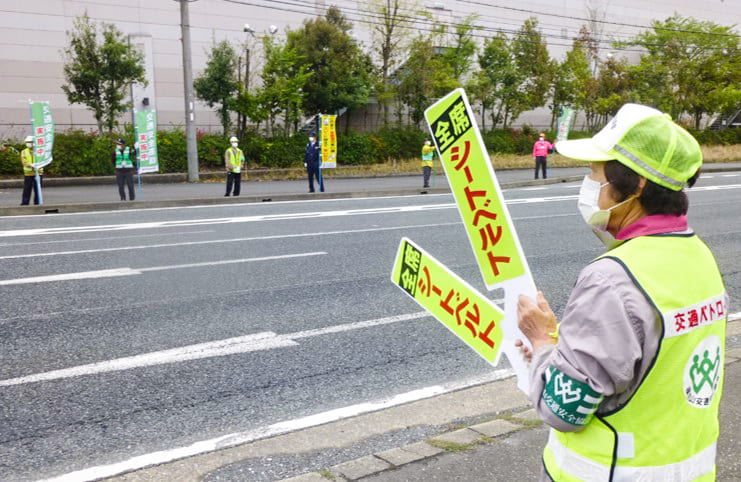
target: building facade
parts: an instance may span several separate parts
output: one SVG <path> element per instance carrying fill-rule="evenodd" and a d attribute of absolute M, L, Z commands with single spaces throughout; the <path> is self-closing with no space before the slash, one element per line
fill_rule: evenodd
<path fill-rule="evenodd" d="M 97 129 L 95 120 L 83 104 L 69 105 L 63 92 L 63 51 L 68 41 L 66 32 L 72 29 L 74 18 L 86 13 L 93 21 L 113 23 L 134 42 L 144 45 L 148 55 L 150 86 L 146 89 L 157 107 L 159 128 L 184 126 L 182 53 L 179 0 L 3 0 L 0 5 L 0 139 L 20 139 L 29 131 L 28 99 L 51 101 L 57 129 Z M 430 3 L 418 1 L 416 5 L 441 22 L 455 24 L 473 14 L 480 29 L 474 34 L 478 43 L 499 31 L 515 32 L 527 17 L 536 16 L 552 57 L 562 58 L 583 24 L 590 22 L 594 30 L 604 41 L 602 55 L 621 55 L 637 57 L 637 53 L 612 51 L 607 41 L 631 38 L 654 19 L 664 19 L 675 13 L 728 25 L 741 22 L 741 2 L 733 0 L 555 0 L 548 2 L 540 0 L 437 0 Z M 288 0 L 277 2 L 266 0 L 197 0 L 189 2 L 194 76 L 198 76 L 206 64 L 208 51 L 214 42 L 228 40 L 239 50 L 241 66 L 249 57 L 250 85 L 258 85 L 262 51 L 261 36 L 271 35 L 271 26 L 277 27 L 276 36 L 285 36 L 285 30 L 299 28 L 304 20 L 320 15 L 332 4 L 340 8 L 354 26 L 352 33 L 365 50 L 371 51 L 372 29 L 378 22 L 367 2 L 350 0 Z M 368 108 L 355 113 L 350 120 L 352 126 L 360 129 L 376 127 L 379 109 L 371 103 Z M 196 108 L 196 124 L 201 130 L 220 130 L 218 118 L 210 108 L 199 103 Z M 550 114 L 545 108 L 522 115 L 519 121 L 539 126 L 550 123 Z M 244 24 L 249 24 L 254 33 L 245 32 Z M 417 29 L 422 32 L 428 27 L 422 22 Z"/>

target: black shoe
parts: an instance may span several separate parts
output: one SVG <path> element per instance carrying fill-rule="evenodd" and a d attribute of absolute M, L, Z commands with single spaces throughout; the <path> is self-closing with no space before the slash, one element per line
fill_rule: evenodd
<path fill-rule="evenodd" d="M 315 191 L 314 190 L 310 190 L 309 193 L 314 193 Z"/>
<path fill-rule="evenodd" d="M 225 197 L 229 197 L 229 194 L 228 193 L 223 196 Z"/>
<path fill-rule="evenodd" d="M 121 197 L 120 200 L 122 201 L 126 201 L 126 198 L 125 197 Z"/>

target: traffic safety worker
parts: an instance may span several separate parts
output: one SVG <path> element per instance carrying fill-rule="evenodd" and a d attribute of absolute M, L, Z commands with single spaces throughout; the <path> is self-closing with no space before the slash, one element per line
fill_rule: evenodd
<path fill-rule="evenodd" d="M 525 357 L 531 359 L 529 396 L 541 418 L 552 427 L 543 456 L 542 480 L 569 481 L 668 481 L 715 480 L 716 445 L 719 434 L 718 412 L 722 393 L 728 295 L 712 252 L 687 224 L 688 199 L 683 189 L 692 186 L 698 177 L 703 155 L 696 140 L 667 115 L 647 106 L 627 103 L 600 132 L 590 139 L 559 141 L 555 147 L 563 156 L 591 162 L 591 173 L 584 178 L 577 203 L 583 219 L 609 250 L 590 263 L 580 272 L 559 325 L 542 292 L 536 301 L 521 295 L 518 304 L 519 327 L 532 344 L 532 350 L 517 341 Z"/>
<path fill-rule="evenodd" d="M 21 205 L 29 205 L 30 201 L 31 192 L 33 189 L 34 199 L 34 204 L 39 205 L 39 198 L 38 187 L 35 180 L 35 174 L 33 166 L 34 161 L 33 150 L 33 136 L 27 136 L 24 141 L 26 148 L 21 151 L 21 161 L 23 168 L 24 176 L 24 180 Z M 43 168 L 39 168 L 40 184 L 43 179 Z"/>
<path fill-rule="evenodd" d="M 423 171 L 423 188 L 428 188 L 431 186 L 429 184 L 431 173 L 433 166 L 433 160 L 435 149 L 431 144 L 430 140 L 426 140 L 422 148 L 421 156 L 422 158 L 421 164 Z"/>
<path fill-rule="evenodd" d="M 229 197 L 232 192 L 232 185 L 233 187 L 233 196 L 239 196 L 241 189 L 241 172 L 244 167 L 245 157 L 243 152 L 238 146 L 238 139 L 235 137 L 230 137 L 230 147 L 226 150 L 224 155 L 227 174 L 226 185 L 226 190 L 225 197 Z"/>
<path fill-rule="evenodd" d="M 112 157 L 112 161 L 114 165 L 116 179 L 121 202 L 126 200 L 124 186 L 128 186 L 129 198 L 130 201 L 135 200 L 135 195 L 133 175 L 136 171 L 135 165 L 136 155 L 136 149 L 131 149 L 126 143 L 124 139 L 119 138 L 116 143 Z"/>

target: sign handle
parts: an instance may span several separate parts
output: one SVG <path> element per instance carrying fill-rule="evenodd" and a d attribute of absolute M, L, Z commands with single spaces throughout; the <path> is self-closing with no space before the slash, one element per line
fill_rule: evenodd
<path fill-rule="evenodd" d="M 34 168 L 35 175 L 36 191 L 38 197 L 39 203 L 39 205 L 43 205 L 43 197 L 42 193 L 41 182 L 38 168 Z"/>

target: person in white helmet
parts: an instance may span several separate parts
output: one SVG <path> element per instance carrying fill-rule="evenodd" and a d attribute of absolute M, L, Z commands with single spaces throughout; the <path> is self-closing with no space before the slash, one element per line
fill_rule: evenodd
<path fill-rule="evenodd" d="M 233 196 L 240 196 L 241 180 L 241 172 L 244 167 L 245 158 L 242 150 L 238 146 L 238 139 L 235 137 L 231 137 L 230 142 L 231 146 L 225 151 L 224 157 L 227 174 L 226 185 L 226 192 L 224 196 L 227 197 L 232 193 L 232 185 L 233 187 Z"/>
<path fill-rule="evenodd" d="M 33 148 L 33 136 L 28 135 L 24 140 L 26 147 L 21 153 L 21 161 L 24 173 L 24 181 L 21 205 L 29 205 L 31 193 L 33 189 L 34 197 L 34 204 L 39 205 L 39 198 L 38 187 L 35 181 L 35 176 L 34 169 L 32 165 L 34 163 Z M 40 183 L 43 179 L 43 168 L 39 169 Z"/>

